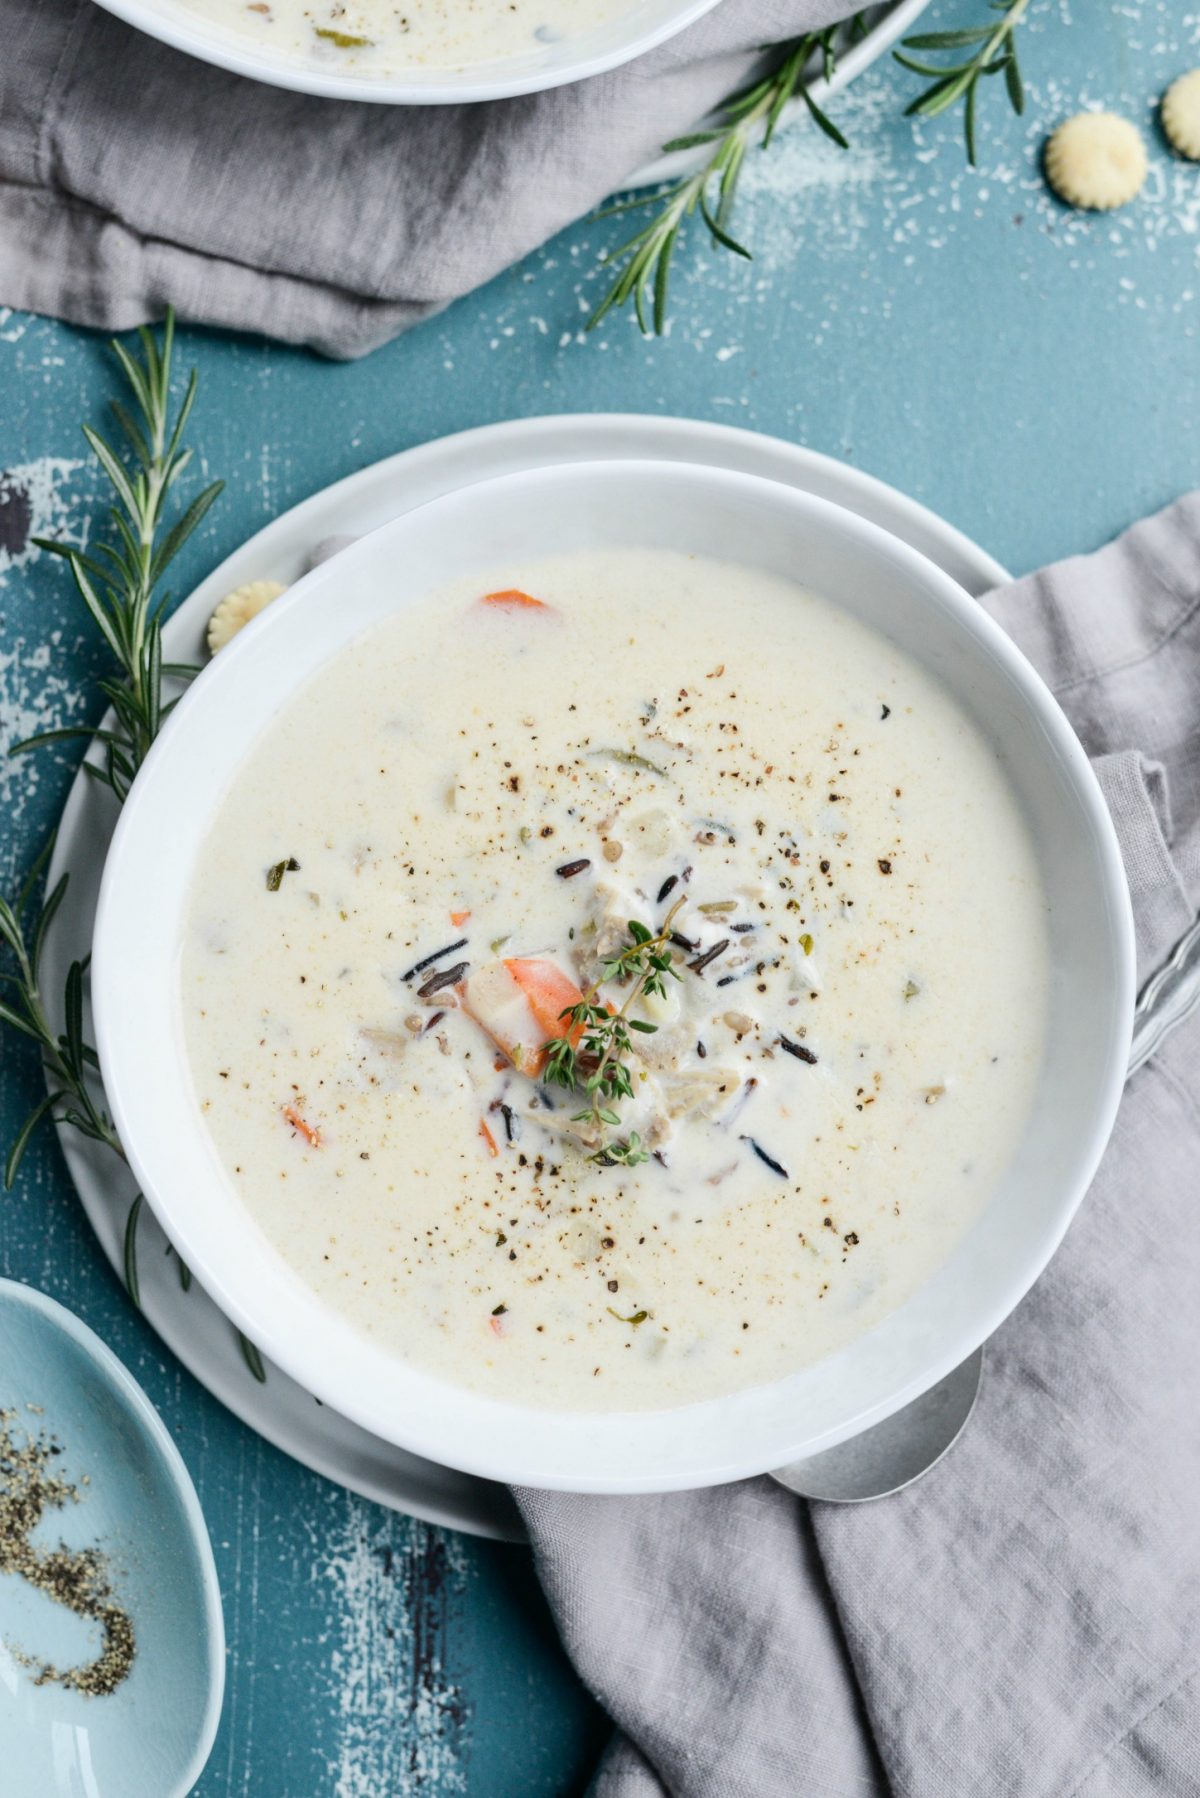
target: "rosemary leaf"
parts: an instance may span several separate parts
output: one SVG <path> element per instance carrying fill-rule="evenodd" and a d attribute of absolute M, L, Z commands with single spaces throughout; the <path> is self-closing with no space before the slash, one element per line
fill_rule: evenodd
<path fill-rule="evenodd" d="M 667 154 L 685 151 L 689 149 L 706 145 L 719 139 L 722 134 L 719 129 L 700 131 L 673 139 L 662 145 L 662 153 Z M 596 215 L 598 217 L 608 216 L 619 208 L 610 208 Z M 648 199 L 626 203 L 631 205 L 648 204 L 652 201 Z"/>
<path fill-rule="evenodd" d="M 261 1383 L 266 1383 L 267 1376 L 261 1356 L 257 1348 L 242 1332 L 238 1330 L 238 1339 L 241 1352 L 246 1365 L 255 1379 Z"/>
<path fill-rule="evenodd" d="M 65 1035 L 63 1045 L 68 1065 L 81 1084 L 83 1074 L 82 997 L 82 968 L 80 962 L 76 961 L 71 964 L 67 977 L 65 993 Z"/>
<path fill-rule="evenodd" d="M 65 727 L 45 731 L 19 741 L 10 747 L 9 754 L 15 756 L 46 745 L 81 739 L 89 740 L 96 738 L 103 742 L 119 741 L 112 732 L 84 725 Z"/>
<path fill-rule="evenodd" d="M 47 932 L 61 904 L 66 892 L 69 877 L 65 873 L 50 894 L 45 899 L 34 930 L 30 959 L 33 977 L 36 982 Z"/>
<path fill-rule="evenodd" d="M 752 260 L 751 252 L 738 242 L 723 229 L 710 212 L 706 198 L 701 194 L 699 203 L 701 215 L 713 238 L 718 244 L 735 254 L 748 260 Z"/>
<path fill-rule="evenodd" d="M 11 1145 L 6 1160 L 4 1174 L 4 1191 L 11 1191 L 20 1165 L 30 1141 L 41 1121 L 52 1112 L 53 1108 L 65 1095 L 60 1091 L 51 1091 L 34 1109 L 28 1116 Z"/>
<path fill-rule="evenodd" d="M 131 1204 L 127 1217 L 123 1241 L 123 1264 L 126 1289 L 135 1308 L 141 1310 L 140 1286 L 137 1257 L 137 1230 L 143 1204 L 143 1195 L 138 1193 Z"/>
<path fill-rule="evenodd" d="M 914 34 L 903 40 L 909 49 L 940 49 L 971 46 L 987 39 L 991 33 L 991 26 L 953 29 L 928 33 Z"/>
<path fill-rule="evenodd" d="M 817 104 L 806 87 L 802 87 L 800 93 L 812 118 L 822 132 L 842 149 L 849 149 L 849 142 L 841 131 Z"/>

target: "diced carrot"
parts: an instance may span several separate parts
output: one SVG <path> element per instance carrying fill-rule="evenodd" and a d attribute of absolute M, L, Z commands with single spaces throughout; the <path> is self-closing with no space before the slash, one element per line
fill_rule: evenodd
<path fill-rule="evenodd" d="M 504 1335 L 503 1321 L 501 1317 L 493 1315 L 488 1318 L 488 1327 L 495 1336 L 500 1337 Z"/>
<path fill-rule="evenodd" d="M 470 910 L 463 910 L 461 911 L 452 911 L 449 915 L 452 926 L 456 928 L 461 928 L 470 918 L 472 914 Z"/>
<path fill-rule="evenodd" d="M 518 1071 L 535 1080 L 546 1062 L 544 1044 L 567 1029 L 561 1014 L 580 1002 L 582 995 L 572 980 L 552 961 L 536 958 L 517 958 L 486 963 L 456 989 L 462 1008 L 487 1034 Z"/>
<path fill-rule="evenodd" d="M 525 996 L 536 1023 L 547 1040 L 564 1034 L 564 1013 L 582 1001 L 582 992 L 555 962 L 539 958 L 505 959 L 504 965 Z M 577 1042 L 582 1027 L 576 1026 L 572 1033 L 572 1040 Z"/>
<path fill-rule="evenodd" d="M 291 1105 L 287 1105 L 282 1108 L 282 1114 L 287 1122 L 303 1137 L 310 1146 L 315 1148 L 321 1146 L 322 1137 L 319 1128 L 309 1125 Z"/>
<path fill-rule="evenodd" d="M 489 1154 L 493 1157 L 498 1156 L 499 1150 L 495 1138 L 486 1121 L 481 1119 L 479 1127 L 479 1134 L 485 1141 Z"/>
<path fill-rule="evenodd" d="M 481 603 L 493 607 L 512 609 L 551 609 L 542 601 L 518 589 L 507 589 L 488 593 L 482 597 Z"/>

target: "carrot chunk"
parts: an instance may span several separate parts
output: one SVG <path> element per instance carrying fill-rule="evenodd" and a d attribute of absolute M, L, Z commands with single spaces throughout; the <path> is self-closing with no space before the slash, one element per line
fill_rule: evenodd
<path fill-rule="evenodd" d="M 472 914 L 470 910 L 463 910 L 449 912 L 450 924 L 455 928 L 461 928 L 470 918 Z"/>
<path fill-rule="evenodd" d="M 504 965 L 525 996 L 536 1023 L 547 1040 L 563 1034 L 564 1026 L 563 1014 L 582 1001 L 582 992 L 554 961 L 536 958 L 506 959 Z M 577 1026 L 572 1038 L 577 1041 L 579 1030 Z"/>
<path fill-rule="evenodd" d="M 484 1139 L 490 1156 L 495 1157 L 499 1155 L 499 1150 L 495 1138 L 486 1121 L 481 1119 L 479 1127 L 479 1134 Z"/>
<path fill-rule="evenodd" d="M 551 609 L 542 601 L 518 589 L 505 589 L 486 594 L 482 598 L 481 603 L 489 606 L 510 609 Z"/>
<path fill-rule="evenodd" d="M 299 1133 L 312 1148 L 320 1147 L 322 1139 L 319 1128 L 308 1124 L 292 1105 L 286 1105 L 282 1108 L 282 1114 L 291 1127 Z"/>
<path fill-rule="evenodd" d="M 574 982 L 555 962 L 540 958 L 516 958 L 486 963 L 456 989 L 464 1011 L 481 1027 L 516 1069 L 531 1079 L 537 1079 L 545 1062 L 544 1044 L 567 1028 L 561 1014 L 580 1002 L 582 995 Z"/>

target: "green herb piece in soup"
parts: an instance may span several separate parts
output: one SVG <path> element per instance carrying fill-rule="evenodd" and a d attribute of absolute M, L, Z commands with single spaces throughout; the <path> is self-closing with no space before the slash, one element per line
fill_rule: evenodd
<path fill-rule="evenodd" d="M 275 864 L 266 873 L 266 883 L 268 891 L 275 892 L 280 889 L 285 873 L 299 871 L 300 865 L 294 857 L 288 857 Z"/>
<path fill-rule="evenodd" d="M 594 758 L 605 758 L 614 760 L 623 765 L 649 772 L 661 778 L 667 778 L 666 770 L 636 752 L 613 747 L 606 747 L 591 752 Z"/>
<path fill-rule="evenodd" d="M 617 1129 L 621 1120 L 611 1104 L 634 1095 L 631 1072 L 626 1059 L 633 1047 L 630 1032 L 654 1034 L 658 1026 L 626 1015 L 637 996 L 666 997 L 665 975 L 682 979 L 667 948 L 674 919 L 687 900 L 680 898 L 672 908 L 657 936 L 638 920 L 627 921 L 630 940 L 619 953 L 603 962 L 599 979 L 590 986 L 578 1004 L 561 1013 L 565 1033 L 545 1043 L 544 1084 L 584 1091 L 588 1107 L 572 1116 L 572 1121 Z M 602 1165 L 635 1164 L 649 1158 L 635 1132 L 622 1144 L 605 1142 L 591 1159 Z M 613 1011 L 599 998 L 601 985 L 633 976 L 633 983 L 619 1011 Z"/>
<path fill-rule="evenodd" d="M 372 40 L 364 37 L 343 32 L 330 28 L 314 27 L 315 34 L 318 38 L 333 43 L 337 48 L 346 49 L 371 46 Z"/>
<path fill-rule="evenodd" d="M 638 1133 L 632 1131 L 626 1140 L 608 1143 L 589 1158 L 602 1166 L 620 1165 L 630 1167 L 636 1166 L 650 1159 L 650 1153 L 644 1146 Z M 633 1028 L 648 1028 L 635 1022 Z M 603 1114 L 606 1122 L 609 1114 Z"/>
<path fill-rule="evenodd" d="M 648 1319 L 649 1313 L 644 1309 L 636 1312 L 627 1317 L 621 1316 L 613 1307 L 606 1307 L 608 1314 L 614 1317 L 618 1322 L 636 1327 Z"/>

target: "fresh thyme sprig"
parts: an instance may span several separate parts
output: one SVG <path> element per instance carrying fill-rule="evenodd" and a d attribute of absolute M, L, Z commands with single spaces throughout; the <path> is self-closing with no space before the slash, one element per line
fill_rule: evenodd
<path fill-rule="evenodd" d="M 838 34 L 848 28 L 852 41 L 866 33 L 865 15 L 859 13 L 845 27 L 835 26 L 808 33 L 785 46 L 776 68 L 726 101 L 716 125 L 664 144 L 664 153 L 712 145 L 711 152 L 699 171 L 680 178 L 663 190 L 616 204 L 597 216 L 605 217 L 650 206 L 659 208 L 653 219 L 605 260 L 620 266 L 614 281 L 587 321 L 587 330 L 592 330 L 614 309 L 624 307 L 631 298 L 641 331 L 648 332 L 646 299 L 653 294 L 652 323 L 656 335 L 664 331 L 669 277 L 676 244 L 685 221 L 698 212 L 714 243 L 749 261 L 752 253 L 731 235 L 728 226 L 744 161 L 757 129 L 763 126 L 762 147 L 768 148 L 785 107 L 795 97 L 802 98 L 818 127 L 841 148 L 848 148 L 845 137 L 814 100 L 809 88 L 809 68 L 817 57 L 826 81 L 836 68 Z"/>
<path fill-rule="evenodd" d="M 85 764 L 88 775 L 110 788 L 122 802 L 175 700 L 164 698 L 164 679 L 189 679 L 197 670 L 162 661 L 161 626 L 169 595 L 156 595 L 162 576 L 222 490 L 223 482 L 210 483 L 169 526 L 163 518 L 168 497 L 193 456 L 180 442 L 194 402 L 198 377 L 193 369 L 182 402 L 171 422 L 170 383 L 175 318 L 167 311 L 161 351 L 149 329 L 139 331 L 144 360 L 138 361 L 118 340 L 111 343 L 132 395 L 133 409 L 114 401 L 113 410 L 129 448 L 125 460 L 92 426 L 84 425 L 83 434 L 99 461 L 116 497 L 108 512 L 114 539 L 98 545 L 95 555 L 53 539 L 36 539 L 38 547 L 67 561 L 79 593 L 117 663 L 119 672 L 98 682 L 115 715 L 112 729 L 79 725 L 41 733 L 14 746 L 13 754 L 51 743 L 95 736 L 104 744 L 104 765 Z"/>
<path fill-rule="evenodd" d="M 112 345 L 132 396 L 133 412 L 117 401 L 113 408 L 129 446 L 125 460 L 89 425 L 83 431 L 117 497 L 109 512 L 115 539 L 91 555 L 54 540 L 37 539 L 39 547 L 67 559 L 80 595 L 118 664 L 119 673 L 98 683 L 116 716 L 112 728 L 73 727 L 42 733 L 13 747 L 14 755 L 44 744 L 97 736 L 104 745 L 104 764 L 84 763 L 87 773 L 123 801 L 152 743 L 176 701 L 163 693 L 166 681 L 190 678 L 195 669 L 162 661 L 161 627 L 168 596 L 157 594 L 161 577 L 223 488 L 220 481 L 206 486 L 171 523 L 166 516 L 168 497 L 193 456 L 181 441 L 195 398 L 197 378 L 194 370 L 172 422 L 170 389 L 174 318 L 168 311 L 160 347 L 147 329 L 139 333 L 144 358 L 139 361 L 118 341 Z M 63 1032 L 52 1030 L 41 984 L 41 961 L 47 934 L 67 892 L 68 876 L 64 874 L 34 913 L 34 899 L 53 852 L 53 836 L 43 848 L 12 905 L 0 899 L 0 1022 L 37 1044 L 49 1089 L 16 1133 L 4 1166 L 4 1188 L 10 1191 L 34 1134 L 47 1118 L 67 1125 L 126 1159 L 114 1125 L 91 1088 L 99 1061 L 83 1034 L 83 998 L 88 959 L 73 962 L 65 980 Z M 144 1202 L 139 1192 L 129 1207 L 123 1237 L 123 1265 L 128 1295 L 140 1307 L 136 1233 Z M 257 1380 L 267 1378 L 257 1349 L 238 1331 L 242 1355 Z M 191 1273 L 180 1257 L 179 1276 L 185 1292 L 191 1285 Z"/>
<path fill-rule="evenodd" d="M 1010 105 L 1018 116 L 1024 112 L 1025 92 L 1019 64 L 1016 31 L 1028 9 L 1029 0 L 989 0 L 990 9 L 999 16 L 991 23 L 976 27 L 945 30 L 909 36 L 893 55 L 903 67 L 928 79 L 931 84 L 906 107 L 905 116 L 935 117 L 963 99 L 966 149 L 970 166 L 977 166 L 977 116 L 979 85 L 984 77 L 1003 74 Z M 962 59 L 934 65 L 907 52 L 961 51 L 968 52 Z"/>
<path fill-rule="evenodd" d="M 686 901 L 682 898 L 672 907 L 657 935 L 637 920 L 628 920 L 629 943 L 615 956 L 604 960 L 599 976 L 576 1005 L 561 1013 L 564 1032 L 543 1045 L 547 1058 L 542 1079 L 547 1083 L 586 1093 L 588 1103 L 571 1121 L 591 1123 L 597 1130 L 619 1129 L 621 1120 L 614 1106 L 622 1099 L 634 1097 L 629 1058 L 633 1048 L 630 1031 L 653 1035 L 658 1027 L 646 1020 L 629 1017 L 630 1008 L 639 997 L 666 997 L 666 978 L 681 979 L 668 948 L 674 920 Z M 605 1141 L 591 1158 L 603 1165 L 635 1165 L 650 1158 L 636 1131 L 623 1138 Z M 613 1012 L 600 996 L 605 985 L 633 980 L 619 1010 Z"/>

